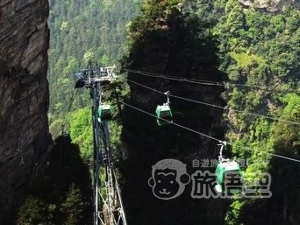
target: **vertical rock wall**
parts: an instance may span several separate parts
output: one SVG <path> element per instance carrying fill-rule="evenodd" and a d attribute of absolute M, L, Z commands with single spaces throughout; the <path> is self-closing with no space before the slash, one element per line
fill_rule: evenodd
<path fill-rule="evenodd" d="M 220 82 L 226 77 L 218 69 L 217 44 L 201 23 L 197 24 L 195 20 L 183 14 L 176 7 L 166 8 L 162 6 L 153 5 L 153 13 L 161 7 L 162 15 L 150 17 L 140 17 L 133 21 L 130 36 L 134 41 L 130 50 L 130 54 L 127 63 L 132 71 L 128 73 L 127 80 L 130 87 L 130 97 L 126 102 L 135 108 L 124 106 L 123 119 L 122 139 L 127 151 L 127 159 L 120 161 L 120 172 L 124 181 L 122 194 L 129 224 L 133 225 L 137 224 L 150 225 L 204 224 L 217 225 L 223 224 L 227 203 L 221 199 L 210 196 L 206 199 L 202 197 L 198 199 L 192 196 L 193 185 L 192 181 L 185 186 L 183 193 L 169 200 L 157 198 L 154 194 L 154 186 L 149 181 L 153 166 L 162 159 L 176 159 L 185 164 L 189 175 L 193 174 L 196 169 L 191 166 L 194 159 L 208 161 L 212 159 L 217 159 L 219 148 L 217 141 L 200 134 L 198 132 L 223 140 L 224 132 L 221 122 L 224 102 L 220 95 L 224 91 L 223 87 L 202 85 L 192 82 L 186 82 L 182 80 L 204 80 L 214 82 Z M 156 107 L 166 102 L 167 98 L 162 93 L 170 90 L 170 104 L 172 111 L 174 123 L 163 126 L 158 126 L 155 116 Z M 166 177 L 157 182 L 166 194 L 176 193 L 177 183 Z M 214 171 L 215 167 L 206 168 L 202 167 L 197 169 Z M 161 79 L 160 74 L 168 75 L 170 79 Z M 206 103 L 221 107 L 210 107 Z M 205 104 L 195 104 L 196 100 Z M 195 102 L 186 101 L 187 97 Z"/>
<path fill-rule="evenodd" d="M 11 213 L 16 207 L 21 199 L 20 197 L 24 191 L 24 184 L 42 155 L 47 149 L 49 142 L 49 136 L 47 115 L 49 98 L 47 75 L 47 64 L 48 62 L 47 53 L 49 42 L 49 30 L 47 24 L 49 9 L 47 0 L 1 0 L 0 3 L 0 224 L 9 224 Z"/>

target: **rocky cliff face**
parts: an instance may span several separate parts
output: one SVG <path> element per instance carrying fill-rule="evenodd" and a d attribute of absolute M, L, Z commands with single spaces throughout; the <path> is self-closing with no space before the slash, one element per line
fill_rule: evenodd
<path fill-rule="evenodd" d="M 0 224 L 9 224 L 7 217 L 12 214 L 7 212 L 14 208 L 22 195 L 22 187 L 43 153 L 46 151 L 49 143 L 49 136 L 47 114 L 49 98 L 48 87 L 48 82 L 46 77 L 47 69 L 47 53 L 49 40 L 49 31 L 47 25 L 47 21 L 49 10 L 47 0 L 1 0 L 0 3 L 0 210 Z"/>
<path fill-rule="evenodd" d="M 245 7 L 253 7 L 258 9 L 262 9 L 270 12 L 274 12 L 281 11 L 286 7 L 293 6 L 297 8 L 300 8 L 300 4 L 299 0 L 239 0 L 240 3 Z"/>
<path fill-rule="evenodd" d="M 122 138 L 128 152 L 128 158 L 122 161 L 120 171 L 125 182 L 122 193 L 128 218 L 130 224 L 143 224 L 147 225 L 160 224 L 222 224 L 227 202 L 217 199 L 196 199 L 191 196 L 192 182 L 188 183 L 181 195 L 169 201 L 164 201 L 155 197 L 148 182 L 151 175 L 153 165 L 164 159 L 176 159 L 186 164 L 188 174 L 193 174 L 195 170 L 192 166 L 192 160 L 208 160 L 217 158 L 219 148 L 216 141 L 196 133 L 200 132 L 220 139 L 224 139 L 221 127 L 222 109 L 180 99 L 171 96 L 170 99 L 174 123 L 163 126 L 156 125 L 155 110 L 157 105 L 161 105 L 168 100 L 162 93 L 169 91 L 174 95 L 215 105 L 224 106 L 224 102 L 220 96 L 224 88 L 217 86 L 202 85 L 195 83 L 180 81 L 180 79 L 208 80 L 214 82 L 221 82 L 225 78 L 217 69 L 216 44 L 206 31 L 200 29 L 203 25 L 187 17 L 183 17 L 180 13 L 175 11 L 170 17 L 160 18 L 139 18 L 131 23 L 137 25 L 131 29 L 133 38 L 139 35 L 131 49 L 128 61 L 129 65 L 128 82 L 131 92 L 127 103 L 135 108 L 125 106 L 123 113 L 123 123 Z M 155 78 L 160 74 L 169 75 L 171 79 Z M 175 124 L 190 128 L 196 132 L 183 128 Z M 138 26 L 145 23 L 149 26 Z M 213 170 L 216 168 L 211 167 L 206 169 Z M 198 167 L 196 170 L 204 169 Z"/>

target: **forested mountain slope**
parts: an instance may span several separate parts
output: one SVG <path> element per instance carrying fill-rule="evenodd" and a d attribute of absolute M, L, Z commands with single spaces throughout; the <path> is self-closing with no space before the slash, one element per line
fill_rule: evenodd
<path fill-rule="evenodd" d="M 80 69 L 86 68 L 89 59 L 103 66 L 110 66 L 114 64 L 118 64 L 125 50 L 126 30 L 126 25 L 129 21 L 137 12 L 137 6 L 139 1 L 123 0 L 112 1 L 112 0 L 99 1 L 93 0 L 81 0 L 63 1 L 49 0 L 50 7 L 49 26 L 51 31 L 49 57 L 49 81 L 51 94 L 50 103 L 50 115 L 49 113 L 50 130 L 55 137 L 61 133 L 61 126 L 64 122 L 65 117 L 70 105 L 74 88 L 74 78 L 73 74 Z M 76 95 L 72 106 L 71 111 L 87 106 L 90 100 L 83 91 Z"/>
<path fill-rule="evenodd" d="M 299 184 L 299 133 L 300 129 L 299 112 L 300 99 L 299 94 L 299 34 L 299 11 L 292 7 L 286 7 L 276 13 L 271 13 L 266 10 L 254 8 L 245 8 L 236 1 L 218 1 L 211 3 L 204 1 L 198 1 L 193 4 L 187 4 L 187 12 L 191 9 L 204 21 L 215 25 L 210 31 L 219 42 L 218 51 L 221 61 L 219 69 L 227 74 L 229 79 L 225 81 L 226 91 L 223 96 L 228 102 L 223 123 L 227 134 L 226 140 L 231 143 L 233 155 L 237 159 L 246 159 L 247 164 L 245 170 L 245 176 L 257 176 L 262 172 L 268 172 L 271 176 L 271 187 L 272 197 L 267 199 L 245 199 L 234 201 L 225 218 L 226 224 L 299 224 L 298 214 Z M 179 75 L 184 76 L 181 66 L 193 67 L 193 60 L 188 57 L 189 53 L 184 44 L 177 44 L 181 51 L 185 51 L 185 58 L 176 64 L 177 51 L 167 47 L 162 38 L 169 40 L 166 34 L 169 27 L 164 12 L 160 16 L 154 13 L 160 10 L 158 6 L 148 13 L 148 7 L 144 7 L 145 18 L 157 18 L 153 21 L 144 21 L 142 16 L 133 24 L 132 37 L 136 41 L 131 47 L 130 62 L 134 72 L 129 74 L 129 78 L 140 83 L 146 84 L 165 92 L 164 86 L 177 91 L 175 84 L 171 85 L 169 80 L 160 83 L 152 78 L 145 78 L 134 70 L 149 71 L 156 74 Z M 149 150 L 142 154 L 143 158 L 137 153 L 147 148 L 147 137 L 155 138 L 158 131 L 139 127 L 133 128 L 139 117 L 127 108 L 134 120 L 128 120 L 124 127 L 124 140 L 133 152 L 131 164 L 141 168 L 137 162 L 148 165 L 153 157 L 165 157 L 166 150 L 157 150 L 168 140 L 167 135 L 173 132 L 169 129 L 163 139 L 149 141 Z M 152 96 L 151 101 L 143 95 L 148 95 L 143 88 L 135 86 L 133 82 L 129 82 L 131 89 L 131 97 L 129 103 L 136 105 L 148 112 L 156 98 Z M 200 79 L 208 82 L 212 79 L 212 72 L 208 72 Z M 187 90 L 195 91 L 190 85 L 186 90 L 182 89 L 180 93 L 184 96 Z M 185 140 L 185 155 L 188 159 L 188 140 Z M 139 133 L 128 134 L 128 127 Z M 177 36 L 173 34 L 170 42 L 175 41 Z M 210 130 L 202 125 L 207 134 Z M 221 83 L 210 83 L 216 87 Z M 129 140 L 138 136 L 133 143 Z M 176 154 L 176 150 L 167 156 Z M 164 49 L 162 54 L 157 49 Z M 139 139 L 143 145 L 137 143 Z M 180 108 L 184 109 L 183 102 Z M 161 6 L 165 6 L 162 0 Z M 142 27 L 148 27 L 145 31 Z M 190 93 L 191 99 L 194 94 Z M 172 148 L 171 145 L 165 148 Z"/>
<path fill-rule="evenodd" d="M 300 126 L 299 120 L 300 104 L 299 46 L 300 30 L 297 25 L 300 21 L 300 14 L 298 10 L 292 7 L 285 7 L 282 12 L 273 13 L 253 8 L 244 8 L 236 1 L 228 1 L 221 6 L 216 4 L 214 10 L 220 17 L 213 33 L 219 37 L 222 60 L 222 64 L 220 68 L 228 74 L 229 80 L 228 90 L 225 92 L 229 107 L 227 112 L 226 123 L 228 127 L 228 139 L 234 143 L 233 150 L 237 158 L 248 158 L 248 167 L 246 172 L 251 173 L 259 171 L 269 171 L 272 179 L 271 190 L 273 194 L 272 198 L 264 200 L 244 200 L 233 204 L 233 212 L 229 212 L 226 219 L 228 224 L 296 224 L 300 222 L 297 215 L 299 211 L 299 203 L 295 203 L 299 197 L 299 162 L 295 162 L 294 159 L 299 160 L 300 152 L 299 138 Z M 281 159 L 281 156 L 291 157 L 293 159 Z M 277 154 L 277 157 L 271 154 Z"/>

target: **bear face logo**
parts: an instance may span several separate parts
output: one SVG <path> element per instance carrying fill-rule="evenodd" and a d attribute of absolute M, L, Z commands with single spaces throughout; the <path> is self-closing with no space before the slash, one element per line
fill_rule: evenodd
<path fill-rule="evenodd" d="M 149 186 L 152 187 L 152 191 L 155 197 L 164 200 L 169 200 L 177 197 L 181 195 L 185 189 L 185 185 L 189 183 L 190 177 L 186 172 L 186 165 L 179 161 L 174 159 L 165 159 L 156 163 L 152 168 L 152 177 L 148 181 Z"/>

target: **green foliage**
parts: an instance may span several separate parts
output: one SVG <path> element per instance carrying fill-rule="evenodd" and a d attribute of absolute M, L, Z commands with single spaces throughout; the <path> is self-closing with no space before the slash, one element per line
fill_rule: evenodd
<path fill-rule="evenodd" d="M 284 153 L 284 155 L 289 155 L 293 158 L 299 158 L 300 156 L 299 148 L 300 144 L 300 129 L 298 124 L 291 124 L 283 121 L 278 123 L 274 129 L 273 135 L 276 141 L 274 143 L 276 151 L 280 153 Z M 288 120 L 293 121 L 300 122 L 299 118 L 300 106 L 300 96 L 293 94 L 288 94 L 281 99 L 286 103 L 286 105 L 283 110 L 283 114 L 281 118 L 284 120 Z"/>
<path fill-rule="evenodd" d="M 136 13 L 136 6 L 138 1 L 125 0 L 109 1 L 82 0 L 62 1 L 53 0 L 50 4 L 50 13 L 48 22 L 51 33 L 50 38 L 49 61 L 49 69 L 48 74 L 50 90 L 50 114 L 52 115 L 49 121 L 54 138 L 58 136 L 59 125 L 58 121 L 64 121 L 68 110 L 72 111 L 89 105 L 89 98 L 88 93 L 81 91 L 76 95 L 71 110 L 69 107 L 75 83 L 74 82 L 73 73 L 87 66 L 86 62 L 92 59 L 100 65 L 109 66 L 114 64 L 118 65 L 118 62 L 124 51 L 125 37 L 125 25 Z"/>
<path fill-rule="evenodd" d="M 235 201 L 231 203 L 230 207 L 226 216 L 225 219 L 226 224 L 231 225 L 235 225 L 239 224 L 242 225 L 241 221 L 239 220 L 240 212 L 243 206 L 244 205 L 242 201 Z"/>
<path fill-rule="evenodd" d="M 84 165 L 79 155 L 79 151 L 78 146 L 71 144 L 70 139 L 66 137 L 60 137 L 55 140 L 56 142 L 46 161 L 47 163 L 46 167 L 43 172 L 29 182 L 26 188 L 27 197 L 19 210 L 17 222 L 18 225 L 33 225 L 42 224 L 49 225 L 60 224 L 71 225 L 91 224 L 92 213 L 91 212 L 91 184 L 90 177 L 87 166 Z"/>
<path fill-rule="evenodd" d="M 79 109 L 71 114 L 70 119 L 70 134 L 73 142 L 78 144 L 80 147 L 81 154 L 84 160 L 90 160 L 93 156 L 93 140 L 92 121 L 92 117 L 91 108 L 89 107 L 84 107 L 86 108 Z"/>
<path fill-rule="evenodd" d="M 52 216 L 53 218 L 52 211 L 53 210 L 49 210 L 50 206 L 50 204 L 48 208 L 48 204 L 42 200 L 36 197 L 32 196 L 28 196 L 25 201 L 23 205 L 20 209 L 19 217 L 17 223 L 19 225 L 27 225 L 42 224 L 46 224 L 50 225 L 49 218 L 50 220 Z"/>
<path fill-rule="evenodd" d="M 251 68 L 257 65 L 265 64 L 264 63 L 264 59 L 261 57 L 257 55 L 252 54 L 244 48 L 239 48 L 239 49 L 229 53 L 229 54 L 236 62 L 238 67 L 242 69 L 247 69 L 251 70 Z"/>
<path fill-rule="evenodd" d="M 286 96 L 282 97 L 282 102 L 286 104 L 286 105 L 283 111 L 283 116 L 287 118 L 292 118 L 299 119 L 300 107 L 300 96 L 296 94 L 287 94 Z"/>
<path fill-rule="evenodd" d="M 80 225 L 82 220 L 84 211 L 87 205 L 86 202 L 82 201 L 82 195 L 80 189 L 73 184 L 71 184 L 65 200 L 66 201 L 62 203 L 60 211 L 65 215 L 65 220 L 64 225 L 73 225 L 77 224 Z"/>
<path fill-rule="evenodd" d="M 60 119 L 56 119 L 58 120 L 52 120 L 52 122 L 49 128 L 50 133 L 54 136 L 56 137 L 60 135 L 62 131 L 62 127 L 63 121 Z"/>
<path fill-rule="evenodd" d="M 50 102 L 49 117 L 50 131 L 53 137 L 58 137 L 62 132 L 62 124 L 64 133 L 70 131 L 73 142 L 79 144 L 81 151 L 81 155 L 85 161 L 89 161 L 93 154 L 93 141 L 91 119 L 91 111 L 88 107 L 92 106 L 88 90 L 78 90 L 74 96 L 75 77 L 72 75 L 79 70 L 87 67 L 87 61 L 92 60 L 100 65 L 109 66 L 114 64 L 118 65 L 118 62 L 124 52 L 125 38 L 125 26 L 129 21 L 137 12 L 136 7 L 139 1 L 123 0 L 112 1 L 108 0 L 104 1 L 86 0 L 58 1 L 55 0 L 50 2 L 50 12 L 48 24 L 51 30 L 49 56 L 49 70 Z M 121 130 L 120 125 L 113 124 L 113 128 L 117 131 L 112 136 L 112 146 L 120 145 L 119 135 Z"/>
<path fill-rule="evenodd" d="M 140 8 L 142 12 L 142 14 L 132 20 L 128 28 L 128 35 L 127 40 L 129 48 L 134 48 L 139 43 L 144 41 L 145 36 L 153 34 L 164 35 L 165 31 L 170 29 L 170 24 L 173 18 L 179 17 L 179 11 L 177 7 L 176 9 L 177 4 L 181 2 L 180 0 L 176 0 L 172 1 L 168 0 L 149 0 L 142 3 Z M 132 54 L 132 50 L 128 50 L 131 52 Z"/>
<path fill-rule="evenodd" d="M 230 111 L 228 122 L 231 128 L 227 136 L 231 142 L 234 142 L 233 151 L 237 157 L 247 156 L 249 164 L 245 174 L 257 171 L 270 171 L 275 178 L 275 182 L 279 182 L 283 177 L 279 178 L 276 174 L 286 171 L 290 171 L 290 161 L 281 164 L 268 154 L 275 153 L 299 159 L 298 144 L 299 130 L 296 125 L 285 122 L 279 122 L 250 114 L 256 113 L 285 120 L 298 121 L 297 112 L 299 112 L 299 98 L 297 94 L 287 94 L 286 90 L 299 88 L 298 72 L 299 68 L 299 45 L 295 45 L 295 40 L 300 41 L 298 33 L 300 29 L 295 27 L 296 21 L 300 22 L 299 17 L 299 12 L 291 7 L 285 11 L 274 14 L 262 12 L 253 8 L 245 10 L 235 1 L 217 2 L 218 8 L 223 8 L 223 13 L 213 31 L 219 37 L 222 62 L 221 69 L 227 73 L 232 82 L 245 85 L 244 87 L 229 87 L 226 96 L 230 107 L 246 112 L 244 113 Z M 268 210 L 263 211 L 268 215 L 265 219 L 255 218 L 259 216 L 259 211 L 268 201 L 261 200 L 253 201 L 248 200 L 241 204 L 237 201 L 233 201 L 231 209 L 227 212 L 226 224 L 263 224 L 277 220 L 280 216 L 276 217 Z M 247 215 L 245 208 L 252 210 L 252 217 Z M 276 200 L 277 196 L 283 197 L 281 193 L 275 191 Z M 294 192 L 296 200 L 298 195 Z"/>

